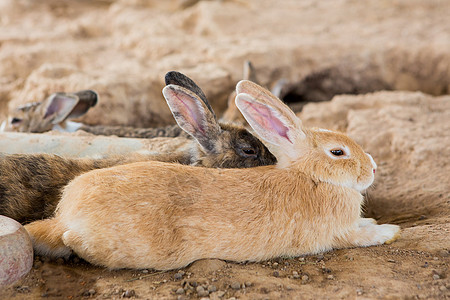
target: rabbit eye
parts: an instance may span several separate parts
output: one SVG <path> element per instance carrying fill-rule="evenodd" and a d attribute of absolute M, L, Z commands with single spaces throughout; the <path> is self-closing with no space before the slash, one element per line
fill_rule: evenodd
<path fill-rule="evenodd" d="M 11 124 L 14 125 L 19 123 L 23 120 L 15 117 L 14 116 L 11 120 Z"/>
<path fill-rule="evenodd" d="M 333 149 L 329 151 L 335 156 L 341 156 L 345 154 L 343 150 L 341 149 Z"/>
<path fill-rule="evenodd" d="M 244 155 L 249 156 L 256 156 L 256 152 L 255 149 L 254 149 L 250 147 L 245 147 L 247 148 L 242 148 L 242 153 L 243 151 Z"/>

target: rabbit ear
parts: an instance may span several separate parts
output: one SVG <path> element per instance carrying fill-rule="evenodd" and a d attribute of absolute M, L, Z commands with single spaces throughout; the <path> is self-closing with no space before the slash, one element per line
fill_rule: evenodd
<path fill-rule="evenodd" d="M 236 90 L 237 94 L 243 93 L 247 94 L 265 104 L 274 108 L 281 112 L 283 112 L 283 116 L 288 119 L 291 124 L 295 124 L 295 127 L 301 128 L 302 125 L 300 120 L 290 108 L 279 99 L 266 89 L 253 82 L 246 80 L 242 80 L 236 85 Z"/>
<path fill-rule="evenodd" d="M 204 93 L 198 85 L 191 79 L 185 75 L 179 72 L 173 71 L 169 71 L 165 76 L 165 81 L 166 85 L 171 85 L 169 84 L 180 86 L 188 90 L 189 90 L 198 96 L 213 116 L 216 120 L 217 118 Z"/>
<path fill-rule="evenodd" d="M 245 60 L 247 61 L 244 61 L 243 72 L 243 79 L 251 81 L 255 83 L 258 83 L 258 81 L 256 77 L 256 73 L 253 65 L 249 60 Z"/>
<path fill-rule="evenodd" d="M 221 128 L 216 119 L 214 114 L 209 109 L 199 96 L 190 90 L 177 85 L 169 84 L 163 90 L 163 94 L 176 121 L 181 128 L 196 139 L 201 146 L 208 152 L 214 152 L 215 144 L 219 137 L 221 132 Z"/>
<path fill-rule="evenodd" d="M 283 105 L 274 106 L 252 96 L 244 93 L 239 93 L 236 98 L 236 104 L 244 117 L 260 138 L 266 142 L 269 149 L 279 160 L 287 155 L 292 160 L 299 156 L 299 152 L 298 145 L 302 144 L 306 137 L 306 135 L 302 129 L 300 121 L 287 106 L 281 103 Z"/>
<path fill-rule="evenodd" d="M 89 90 L 83 90 L 78 92 L 74 93 L 79 99 L 78 103 L 75 106 L 67 117 L 68 118 L 72 119 L 80 117 L 85 114 L 86 114 L 89 109 L 97 104 L 98 100 L 98 95 L 95 91 Z"/>
<path fill-rule="evenodd" d="M 55 93 L 50 96 L 44 103 L 45 109 L 44 119 L 51 118 L 51 123 L 55 125 L 60 123 L 66 119 L 70 114 L 79 102 L 79 98 L 76 95 L 63 93 Z"/>

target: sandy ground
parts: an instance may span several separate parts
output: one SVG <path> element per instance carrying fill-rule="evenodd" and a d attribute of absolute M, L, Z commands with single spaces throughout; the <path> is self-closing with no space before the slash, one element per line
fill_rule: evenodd
<path fill-rule="evenodd" d="M 173 122 L 161 96 L 164 73 L 170 70 L 179 70 L 191 77 L 203 88 L 217 113 L 225 109 L 227 96 L 242 75 L 242 61 L 252 59 L 262 83 L 270 85 L 280 78 L 287 78 L 293 83 L 291 101 L 328 100 L 336 94 L 364 94 L 335 96 L 332 101 L 307 104 L 299 115 L 306 124 L 345 131 L 359 142 L 372 155 L 379 166 L 374 186 L 366 194 L 365 214 L 383 223 L 399 224 L 402 228 L 402 237 L 393 244 L 375 247 L 337 250 L 322 255 L 244 264 L 214 260 L 199 261 L 184 269 L 161 273 L 150 270 L 108 270 L 92 266 L 78 259 L 51 261 L 36 256 L 32 271 L 22 280 L 0 291 L 0 299 L 35 299 L 41 297 L 60 299 L 88 298 L 111 299 L 134 297 L 141 299 L 183 299 L 208 297 L 212 299 L 318 299 L 450 299 L 449 265 L 450 261 L 450 152 L 450 97 L 450 41 L 449 1 L 279 1 L 130 1 L 0 1 L 0 112 L 3 117 L 18 104 L 41 99 L 58 90 L 72 91 L 89 88 L 98 90 L 101 102 L 82 120 L 91 124 L 118 124 L 138 126 L 155 126 Z M 377 90 L 395 90 L 372 93 Z"/>

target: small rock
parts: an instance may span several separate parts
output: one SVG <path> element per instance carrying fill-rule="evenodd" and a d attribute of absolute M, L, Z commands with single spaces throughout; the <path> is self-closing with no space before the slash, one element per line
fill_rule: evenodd
<path fill-rule="evenodd" d="M 275 261 L 272 265 L 275 267 L 277 267 L 279 264 L 276 262 Z"/>
<path fill-rule="evenodd" d="M 298 275 L 298 272 L 297 271 L 293 271 L 292 274 L 294 275 Z"/>
<path fill-rule="evenodd" d="M 304 275 L 300 278 L 303 279 L 301 280 L 305 282 L 309 280 L 309 276 L 308 275 Z"/>
<path fill-rule="evenodd" d="M 142 270 L 142 273 L 146 274 L 150 272 L 149 271 L 145 269 L 146 270 Z"/>
<path fill-rule="evenodd" d="M 424 215 L 420 215 L 422 216 L 419 216 L 418 220 L 423 220 L 428 218 Z"/>
<path fill-rule="evenodd" d="M 245 282 L 245 286 L 248 287 L 250 287 L 254 284 L 251 282 Z"/>
<path fill-rule="evenodd" d="M 440 259 L 437 257 L 433 257 L 433 261 L 434 260 L 436 261 Z"/>
<path fill-rule="evenodd" d="M 177 300 L 186 300 L 186 297 L 183 295 L 179 295 L 177 298 Z"/>
<path fill-rule="evenodd" d="M 327 278 L 329 280 L 333 280 L 335 277 L 332 275 L 328 275 Z"/>
<path fill-rule="evenodd" d="M 214 285 L 209 285 L 208 288 L 208 292 L 213 293 L 211 292 L 216 292 L 217 290 L 216 286 Z"/>
<path fill-rule="evenodd" d="M 185 293 L 185 290 L 183 288 L 179 288 L 176 290 L 176 294 L 181 295 Z"/>
<path fill-rule="evenodd" d="M 199 297 L 204 297 L 209 295 L 209 292 L 206 290 L 205 289 L 203 286 L 197 286 L 196 290 Z"/>
<path fill-rule="evenodd" d="M 433 277 L 434 280 L 436 280 L 440 279 L 440 276 L 438 274 L 434 274 Z"/>
<path fill-rule="evenodd" d="M 318 255 L 317 258 L 317 262 L 319 262 L 323 260 L 324 259 L 324 255 Z"/>
<path fill-rule="evenodd" d="M 443 249 L 439 251 L 439 255 L 443 257 L 448 257 L 449 255 L 449 251 L 444 249 Z"/>
<path fill-rule="evenodd" d="M 240 288 L 240 283 L 238 282 L 234 282 L 231 284 L 231 288 L 234 290 L 239 290 Z"/>
<path fill-rule="evenodd" d="M 358 296 L 361 296 L 363 294 L 363 290 L 361 289 L 357 289 L 356 292 Z"/>
<path fill-rule="evenodd" d="M 300 257 L 298 260 L 302 262 L 306 261 L 305 260 L 305 258 L 304 257 Z"/>
<path fill-rule="evenodd" d="M 280 275 L 278 271 L 274 271 L 273 274 L 274 277 L 279 277 Z"/>
<path fill-rule="evenodd" d="M 222 298 L 225 294 L 227 292 L 223 291 L 219 291 L 215 294 L 220 298 Z"/>
<path fill-rule="evenodd" d="M 135 295 L 136 295 L 134 290 L 125 290 L 127 291 L 123 292 L 122 297 L 124 298 L 128 298 L 135 297 Z"/>
<path fill-rule="evenodd" d="M 184 274 L 180 272 L 178 272 L 174 274 L 174 279 L 176 280 L 180 280 L 182 279 Z"/>
<path fill-rule="evenodd" d="M 299 279 L 300 277 L 300 275 L 298 274 L 294 274 L 292 277 L 295 279 Z"/>
<path fill-rule="evenodd" d="M 396 263 L 396 261 L 392 259 L 388 259 L 387 261 L 391 263 Z"/>
<path fill-rule="evenodd" d="M 447 290 L 446 286 L 443 285 L 439 287 L 439 290 L 443 292 L 445 292 Z"/>
<path fill-rule="evenodd" d="M 90 289 L 88 292 L 90 296 L 91 295 L 92 296 L 96 294 L 96 291 L 94 289 Z"/>

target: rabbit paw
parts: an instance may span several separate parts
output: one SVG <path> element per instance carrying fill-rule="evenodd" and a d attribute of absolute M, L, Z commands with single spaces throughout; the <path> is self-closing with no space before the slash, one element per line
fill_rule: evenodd
<path fill-rule="evenodd" d="M 396 225 L 386 224 L 382 224 L 384 225 L 376 225 L 376 231 L 377 235 L 376 240 L 377 244 L 390 244 L 396 240 L 400 237 L 400 227 Z"/>

